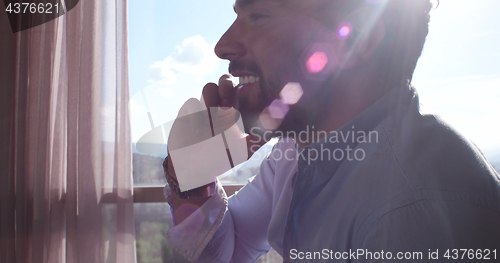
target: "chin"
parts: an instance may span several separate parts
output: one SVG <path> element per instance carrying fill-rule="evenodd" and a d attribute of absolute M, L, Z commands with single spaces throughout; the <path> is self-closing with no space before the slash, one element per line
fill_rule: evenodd
<path fill-rule="evenodd" d="M 317 126 L 323 116 L 324 111 L 318 110 L 313 110 L 298 106 L 299 105 L 294 105 L 290 107 L 290 108 L 287 114 L 279 126 L 276 130 L 282 133 L 290 132 L 292 131 L 297 133 L 307 128 L 307 126 Z"/>

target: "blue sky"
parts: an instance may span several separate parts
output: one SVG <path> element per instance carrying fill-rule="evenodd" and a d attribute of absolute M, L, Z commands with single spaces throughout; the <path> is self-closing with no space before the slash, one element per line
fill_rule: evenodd
<path fill-rule="evenodd" d="M 129 58 L 132 135 L 134 141 L 150 130 L 151 126 L 146 111 L 151 112 L 155 127 L 174 119 L 181 105 L 190 97 L 200 98 L 201 91 L 206 82 L 216 82 L 221 75 L 227 72 L 228 63 L 217 58 L 213 52 L 213 46 L 234 20 L 236 16 L 232 10 L 233 0 L 212 0 L 208 1 L 190 0 L 175 1 L 157 0 L 129 0 Z M 500 0 L 441 0 L 440 6 L 431 13 L 430 32 L 421 58 L 417 66 L 413 82 L 419 92 L 424 111 L 436 113 L 479 146 L 489 157 L 500 155 L 500 17 L 496 14 L 500 8 Z"/>

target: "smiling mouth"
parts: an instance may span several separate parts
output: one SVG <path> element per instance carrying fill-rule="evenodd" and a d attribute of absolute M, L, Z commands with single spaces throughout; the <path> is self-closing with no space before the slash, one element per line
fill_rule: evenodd
<path fill-rule="evenodd" d="M 239 84 L 235 87 L 240 88 L 247 84 L 251 84 L 255 83 L 259 81 L 259 77 L 251 76 L 242 76 L 240 77 L 239 78 Z"/>

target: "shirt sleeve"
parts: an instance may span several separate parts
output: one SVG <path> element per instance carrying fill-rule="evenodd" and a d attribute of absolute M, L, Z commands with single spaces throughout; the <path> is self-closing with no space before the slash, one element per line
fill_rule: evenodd
<path fill-rule="evenodd" d="M 272 193 L 275 162 L 267 156 L 262 163 L 257 175 L 239 191 L 228 199 L 223 189 L 219 183 L 215 195 L 209 199 L 198 209 L 180 224 L 168 230 L 167 236 L 172 246 L 187 259 L 191 261 L 202 262 L 254 262 L 262 255 L 268 252 L 270 248 L 267 238 L 267 231 L 272 213 Z"/>
<path fill-rule="evenodd" d="M 167 231 L 167 238 L 171 246 L 185 258 L 190 261 L 195 261 L 199 256 L 216 231 L 223 219 L 227 206 L 227 197 L 219 182 L 217 182 L 216 187 L 215 194 L 210 198 L 198 209 L 197 209 L 181 223 L 171 228 Z M 168 185 L 166 185 L 164 193 L 169 192 Z M 166 195 L 167 202 L 170 196 Z"/>

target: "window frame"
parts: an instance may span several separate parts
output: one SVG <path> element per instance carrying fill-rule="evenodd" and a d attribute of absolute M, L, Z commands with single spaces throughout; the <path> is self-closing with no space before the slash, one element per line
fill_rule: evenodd
<path fill-rule="evenodd" d="M 161 203 L 166 202 L 163 192 L 164 186 L 138 186 L 133 188 L 133 203 Z M 225 184 L 221 186 L 225 189 L 225 191 L 227 196 L 231 196 L 237 191 L 241 189 L 245 185 L 241 184 Z"/>

